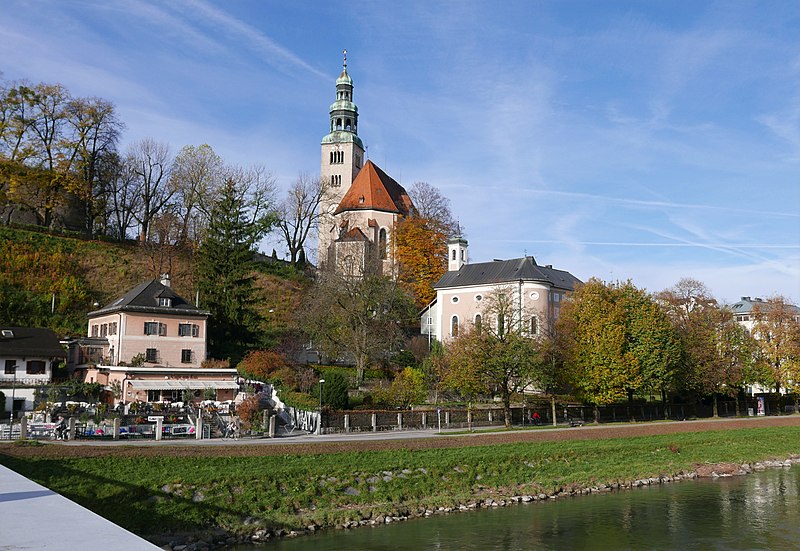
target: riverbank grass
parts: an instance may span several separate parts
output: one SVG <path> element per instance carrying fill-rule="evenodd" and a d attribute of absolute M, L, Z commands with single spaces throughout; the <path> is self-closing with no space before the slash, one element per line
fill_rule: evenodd
<path fill-rule="evenodd" d="M 195 457 L 160 457 L 138 458 L 108 456 L 70 459 L 20 458 L 0 454 L 0 463 L 58 492 L 137 534 L 147 535 L 182 532 L 222 531 L 242 535 L 261 529 L 302 530 L 309 526 L 327 527 L 384 515 L 401 516 L 415 510 L 463 505 L 482 500 L 524 495 L 551 494 L 574 489 L 691 472 L 700 464 L 756 462 L 800 453 L 800 426 L 686 433 L 622 439 L 505 444 L 501 445 L 412 451 L 408 450 L 254 457 L 203 457 L 201 448 Z"/>

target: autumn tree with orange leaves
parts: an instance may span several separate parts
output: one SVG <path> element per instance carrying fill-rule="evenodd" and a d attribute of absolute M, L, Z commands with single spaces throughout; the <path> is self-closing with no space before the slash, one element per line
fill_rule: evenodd
<path fill-rule="evenodd" d="M 437 296 L 433 286 L 447 270 L 447 236 L 428 219 L 413 216 L 404 219 L 396 226 L 394 234 L 394 251 L 399 267 L 398 282 L 402 288 L 412 296 L 418 309 L 422 308 Z"/>
<path fill-rule="evenodd" d="M 435 298 L 433 286 L 447 270 L 447 239 L 459 233 L 458 226 L 451 213 L 449 200 L 436 188 L 424 182 L 416 182 L 408 191 L 415 208 L 412 214 L 398 223 L 393 234 L 393 251 L 399 267 L 398 281 L 402 289 L 411 294 L 418 308 L 422 308 Z"/>

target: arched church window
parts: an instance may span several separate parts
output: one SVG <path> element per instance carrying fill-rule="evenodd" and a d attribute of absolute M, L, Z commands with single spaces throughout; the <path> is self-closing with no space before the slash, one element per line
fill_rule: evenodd
<path fill-rule="evenodd" d="M 538 323 L 538 319 L 536 316 L 532 316 L 530 322 L 530 334 L 533 335 L 537 335 L 539 331 Z"/>
<path fill-rule="evenodd" d="M 482 326 L 482 315 L 480 314 L 476 314 L 474 324 L 476 332 L 480 335 L 481 334 Z"/>
<path fill-rule="evenodd" d="M 351 121 L 350 119 L 346 119 L 345 124 L 345 130 L 351 130 Z"/>
<path fill-rule="evenodd" d="M 342 120 L 341 118 L 337 118 L 336 121 L 336 128 L 337 130 L 341 130 L 342 128 Z"/>
<path fill-rule="evenodd" d="M 456 337 L 458 336 L 459 328 L 459 322 L 458 317 L 459 316 L 455 315 L 451 317 L 451 330 L 450 332 L 452 337 Z"/>
<path fill-rule="evenodd" d="M 456 261 L 456 254 L 457 254 L 455 249 L 453 249 L 452 252 L 452 260 Z"/>
<path fill-rule="evenodd" d="M 381 228 L 379 234 L 379 252 L 381 261 L 387 259 L 387 233 L 385 228 Z"/>

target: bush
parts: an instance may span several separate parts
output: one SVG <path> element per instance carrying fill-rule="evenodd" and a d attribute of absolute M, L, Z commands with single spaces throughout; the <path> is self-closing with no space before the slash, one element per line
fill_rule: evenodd
<path fill-rule="evenodd" d="M 308 393 L 289 391 L 281 391 L 279 398 L 288 406 L 303 410 L 314 411 L 319 407 L 319 398 Z"/>
<path fill-rule="evenodd" d="M 297 390 L 298 385 L 295 371 L 289 367 L 283 367 L 274 371 L 270 379 L 270 381 L 287 390 Z"/>
<path fill-rule="evenodd" d="M 248 378 L 262 381 L 266 381 L 270 379 L 275 371 L 286 365 L 286 361 L 279 353 L 268 350 L 253 350 L 246 355 L 237 366 L 239 373 Z"/>
<path fill-rule="evenodd" d="M 241 422 L 242 429 L 247 430 L 258 430 L 261 426 L 261 412 L 260 401 L 257 396 L 250 396 L 241 402 L 236 408 L 236 413 Z"/>
<path fill-rule="evenodd" d="M 427 390 L 425 384 L 424 375 L 421 370 L 409 367 L 407 367 L 398 373 L 390 387 L 379 387 L 374 389 L 372 393 L 373 401 L 376 406 L 409 408 L 413 404 L 424 403 L 427 396 Z"/>

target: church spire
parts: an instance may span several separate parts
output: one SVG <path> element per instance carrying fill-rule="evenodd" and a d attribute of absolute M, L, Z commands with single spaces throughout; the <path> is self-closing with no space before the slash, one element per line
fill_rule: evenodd
<path fill-rule="evenodd" d="M 336 99 L 330 107 L 330 133 L 322 139 L 324 143 L 356 142 L 363 150 L 363 145 L 358 135 L 358 109 L 353 100 L 353 82 L 347 71 L 347 52 L 346 48 L 343 52 L 343 69 L 336 81 Z"/>

